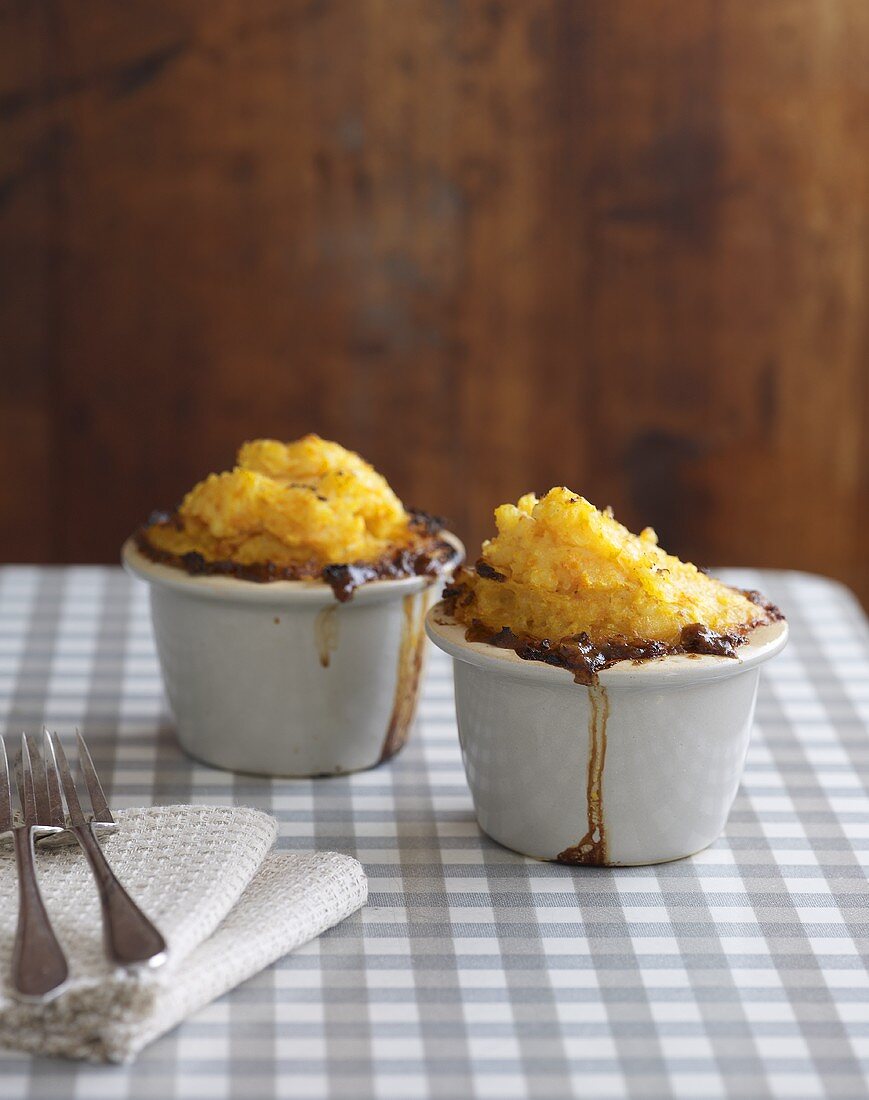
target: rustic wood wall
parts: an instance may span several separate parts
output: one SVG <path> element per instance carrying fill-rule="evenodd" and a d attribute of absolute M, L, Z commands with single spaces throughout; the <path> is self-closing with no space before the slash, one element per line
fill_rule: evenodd
<path fill-rule="evenodd" d="M 120 540 L 154 506 L 172 504 L 204 471 L 229 465 L 236 443 L 257 434 L 291 438 L 312 428 L 360 450 L 384 471 L 407 501 L 447 514 L 471 544 L 488 532 L 494 503 L 564 482 L 634 525 L 654 524 L 668 548 L 699 561 L 793 566 L 836 575 L 869 596 L 869 449 L 867 445 L 867 248 L 869 241 L 869 7 L 865 0 L 200 0 L 2 2 L 0 33 L 0 335 L 2 339 L 0 558 L 115 561 Z"/>

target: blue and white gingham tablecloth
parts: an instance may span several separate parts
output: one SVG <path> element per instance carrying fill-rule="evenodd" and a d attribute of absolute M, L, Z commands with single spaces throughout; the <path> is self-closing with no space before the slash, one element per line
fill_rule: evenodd
<path fill-rule="evenodd" d="M 146 1051 L 132 1067 L 98 1067 L 0 1052 L 1 1100 L 346 1098 L 350 1100 L 605 1097 L 863 1098 L 869 1094 L 869 902 L 865 869 L 869 861 L 869 630 L 856 599 L 834 582 L 805 574 L 741 571 L 727 574 L 741 585 L 762 588 L 789 613 L 793 639 L 784 654 L 765 668 L 746 774 L 724 837 L 695 858 L 657 867 L 614 870 L 570 868 L 526 860 L 482 837 L 476 826 L 456 741 L 449 663 L 432 652 L 418 727 L 409 747 L 391 764 L 360 775 L 317 781 L 264 780 L 227 774 L 195 763 L 178 750 L 161 690 L 144 591 L 112 567 L 8 567 L 0 570 L 0 704 L 3 729 L 82 728 L 117 807 L 182 801 L 257 805 L 279 818 L 281 847 L 334 849 L 358 856 L 370 876 L 370 903 L 364 911 L 204 1010 Z"/>

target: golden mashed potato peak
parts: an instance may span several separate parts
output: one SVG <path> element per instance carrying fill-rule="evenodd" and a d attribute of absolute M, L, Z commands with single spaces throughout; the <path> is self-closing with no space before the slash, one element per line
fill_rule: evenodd
<path fill-rule="evenodd" d="M 539 500 L 533 493 L 495 509 L 497 536 L 484 543 L 476 569 L 460 571 L 448 599 L 457 619 L 490 634 L 506 631 L 524 638 L 561 640 L 585 634 L 596 647 L 617 641 L 642 646 L 655 643 L 674 648 L 684 642 L 683 630 L 698 627 L 722 635 L 738 635 L 767 618 L 767 607 L 660 549 L 655 532 L 649 527 L 636 536 L 615 520 L 610 510 L 600 511 L 587 500 L 563 487 L 556 487 Z"/>
<path fill-rule="evenodd" d="M 432 548 L 436 526 L 420 522 L 419 515 L 406 510 L 385 479 L 357 454 L 312 433 L 290 444 L 264 438 L 242 444 L 234 470 L 210 474 L 190 490 L 175 513 L 152 522 L 140 532 L 139 547 L 165 560 L 210 571 L 219 564 L 236 567 L 240 576 L 248 566 L 251 579 L 270 579 L 275 576 L 314 576 L 331 566 L 348 563 L 378 563 L 389 557 L 394 566 L 397 557 Z M 257 577 L 253 568 L 269 567 L 269 576 Z"/>

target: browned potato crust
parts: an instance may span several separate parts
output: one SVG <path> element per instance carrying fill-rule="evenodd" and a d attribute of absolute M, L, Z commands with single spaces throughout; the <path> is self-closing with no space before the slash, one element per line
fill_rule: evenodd
<path fill-rule="evenodd" d="M 764 610 L 742 594 L 661 549 L 651 527 L 634 536 L 607 511 L 603 512 L 569 489 L 557 486 L 540 499 L 531 494 L 495 509 L 497 536 L 484 543 L 478 569 L 462 571 L 456 579 L 463 592 L 455 602 L 455 616 L 469 625 L 477 623 L 493 633 L 507 627 L 517 635 L 556 639 L 586 633 L 595 644 L 602 644 L 619 637 L 635 643 L 657 641 L 677 647 L 684 626 L 699 623 L 718 633 L 738 633 L 764 619 Z"/>
<path fill-rule="evenodd" d="M 144 532 L 152 550 L 179 558 L 195 552 L 207 562 L 233 562 L 242 565 L 267 562 L 279 567 L 305 566 L 318 567 L 351 561 L 373 561 L 413 540 L 412 519 L 384 478 L 355 453 L 312 434 L 290 443 L 262 439 L 243 444 L 233 471 L 210 474 L 187 494 L 172 522 L 153 523 Z"/>

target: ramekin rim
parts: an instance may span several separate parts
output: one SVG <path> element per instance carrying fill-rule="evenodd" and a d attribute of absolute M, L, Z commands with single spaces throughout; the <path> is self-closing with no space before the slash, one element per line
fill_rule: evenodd
<path fill-rule="evenodd" d="M 253 603 L 280 600 L 304 603 L 327 603 L 338 602 L 330 585 L 319 579 L 281 580 L 258 582 L 236 577 L 207 574 L 190 575 L 178 567 L 153 561 L 140 551 L 131 535 L 121 546 L 121 561 L 127 571 L 147 583 L 211 599 Z M 379 596 L 411 594 L 442 581 L 442 574 L 427 575 L 422 574 L 407 577 L 375 579 L 364 583 L 355 589 L 351 603 Z M 452 545 L 457 552 L 455 564 L 449 567 L 448 572 L 464 560 L 465 546 L 452 532 L 444 530 L 440 536 Z"/>
<path fill-rule="evenodd" d="M 727 678 L 748 670 L 770 659 L 783 649 L 788 639 L 789 629 L 786 619 L 755 627 L 735 658 L 706 655 L 671 654 L 638 662 L 626 660 L 616 663 L 597 674 L 601 686 L 628 687 L 652 684 L 694 682 Z M 455 659 L 514 678 L 532 678 L 564 686 L 576 685 L 573 676 L 569 670 L 539 661 L 522 659 L 512 649 L 503 649 L 484 642 L 470 642 L 464 636 L 465 626 L 447 615 L 440 600 L 428 612 L 425 623 L 426 633 L 434 645 Z"/>

